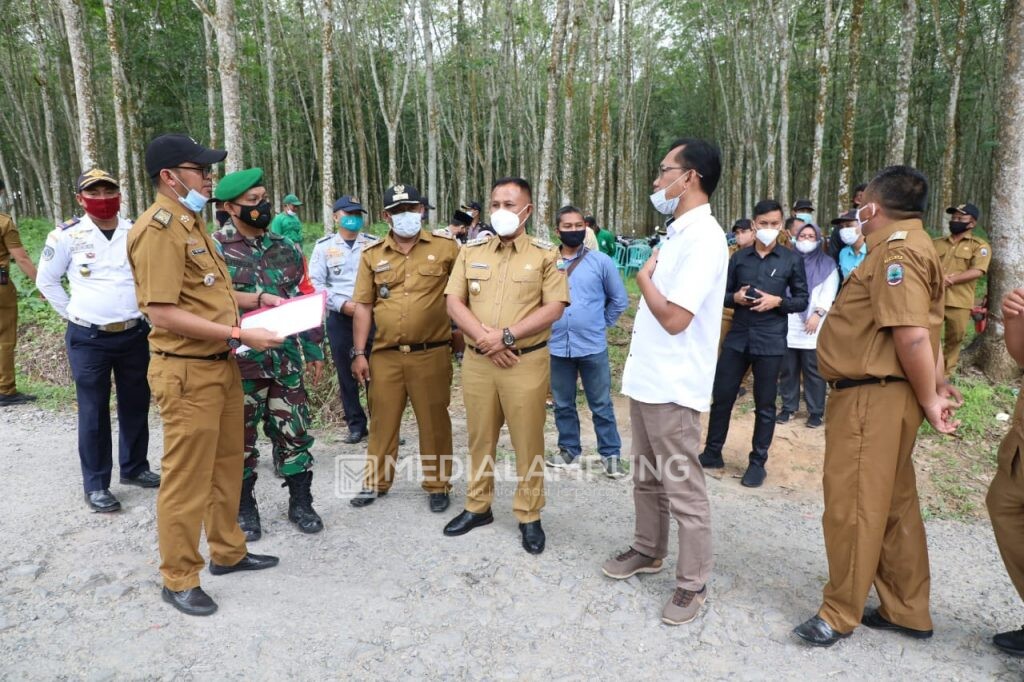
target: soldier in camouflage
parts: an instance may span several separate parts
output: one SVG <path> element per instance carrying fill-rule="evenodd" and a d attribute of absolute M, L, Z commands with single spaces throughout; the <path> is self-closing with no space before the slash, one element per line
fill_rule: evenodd
<path fill-rule="evenodd" d="M 266 435 L 272 442 L 275 468 L 289 489 L 289 519 L 304 533 L 316 533 L 324 528 L 321 519 L 312 506 L 311 484 L 313 459 L 310 450 L 314 439 L 307 431 L 310 421 L 303 379 L 304 361 L 308 361 L 316 385 L 323 370 L 322 327 L 286 338 L 282 346 L 259 352 L 251 350 L 238 359 L 244 391 L 245 451 L 243 482 L 238 521 L 249 542 L 259 539 L 262 533 L 254 492 L 258 451 L 256 447 L 258 425 L 262 423 Z M 300 296 L 299 286 L 304 274 L 303 254 L 290 239 L 267 230 L 272 210 L 262 183 L 262 170 L 254 168 L 225 175 L 213 194 L 230 216 L 230 221 L 213 235 L 229 270 L 235 291 L 272 294 L 285 298 Z"/>

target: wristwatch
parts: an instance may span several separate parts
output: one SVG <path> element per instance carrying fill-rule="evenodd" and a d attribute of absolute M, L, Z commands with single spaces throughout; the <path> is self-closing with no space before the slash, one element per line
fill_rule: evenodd
<path fill-rule="evenodd" d="M 232 351 L 236 351 L 242 345 L 240 339 L 241 331 L 240 327 L 231 327 L 231 335 L 226 341 L 228 348 Z"/>
<path fill-rule="evenodd" d="M 816 308 L 813 312 L 818 315 L 818 316 L 823 318 L 825 316 L 826 312 L 824 309 L 820 308 Z"/>
<path fill-rule="evenodd" d="M 355 358 L 357 356 L 365 356 L 366 354 L 365 349 L 358 349 L 352 348 L 349 352 L 350 360 Z"/>
<path fill-rule="evenodd" d="M 503 343 L 507 348 L 511 348 L 516 343 L 516 337 L 512 333 L 509 328 L 505 327 L 502 331 L 502 339 Z"/>

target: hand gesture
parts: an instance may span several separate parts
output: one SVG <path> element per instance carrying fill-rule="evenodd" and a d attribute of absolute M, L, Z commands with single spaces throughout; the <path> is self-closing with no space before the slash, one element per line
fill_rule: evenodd
<path fill-rule="evenodd" d="M 317 386 L 322 376 L 324 365 L 323 361 L 317 361 L 310 361 L 307 367 L 307 371 L 311 376 L 311 382 L 313 386 Z"/>
<path fill-rule="evenodd" d="M 358 355 L 353 358 L 351 365 L 351 371 L 358 384 L 365 387 L 370 379 L 370 375 L 368 361 L 366 355 Z"/>
<path fill-rule="evenodd" d="M 250 328 L 241 330 L 240 339 L 241 343 L 257 351 L 263 351 L 273 347 L 278 347 L 283 344 L 284 338 L 269 330 L 264 328 Z"/>
<path fill-rule="evenodd" d="M 761 294 L 760 298 L 752 305 L 751 310 L 755 312 L 766 312 L 771 310 L 780 306 L 782 301 L 781 297 L 769 294 L 761 291 L 755 288 L 755 291 Z"/>
<path fill-rule="evenodd" d="M 955 411 L 959 404 L 952 399 L 947 397 L 942 397 L 937 395 L 934 401 L 923 407 L 925 415 L 930 425 L 938 432 L 944 434 L 953 434 L 960 423 L 960 420 L 954 420 Z"/>

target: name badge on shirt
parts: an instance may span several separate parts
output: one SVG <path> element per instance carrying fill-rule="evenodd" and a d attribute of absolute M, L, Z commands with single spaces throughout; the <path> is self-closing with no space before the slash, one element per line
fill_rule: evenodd
<path fill-rule="evenodd" d="M 477 262 L 470 263 L 470 269 L 489 269 L 489 264 Z"/>
<path fill-rule="evenodd" d="M 195 248 L 197 249 L 193 249 L 189 252 L 194 256 L 199 256 L 199 255 L 207 253 L 207 249 L 205 248 Z"/>
<path fill-rule="evenodd" d="M 380 261 L 374 268 L 374 272 L 383 272 L 391 270 L 391 264 L 386 261 Z"/>

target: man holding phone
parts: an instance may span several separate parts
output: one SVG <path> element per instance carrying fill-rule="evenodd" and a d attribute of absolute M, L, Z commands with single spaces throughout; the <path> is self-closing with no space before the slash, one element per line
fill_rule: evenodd
<path fill-rule="evenodd" d="M 755 205 L 752 219 L 755 236 L 754 245 L 739 250 L 730 258 L 724 305 L 735 310 L 731 327 L 725 338 L 716 369 L 707 438 L 700 462 L 705 469 L 725 467 L 722 452 L 728 432 L 732 408 L 747 369 L 752 367 L 756 419 L 748 465 L 741 482 L 745 487 L 760 487 L 766 476 L 765 465 L 775 428 L 778 376 L 787 348 L 788 314 L 801 312 L 807 308 L 809 295 L 803 261 L 796 252 L 778 245 L 777 239 L 785 221 L 782 206 L 775 200 L 764 200 Z"/>

